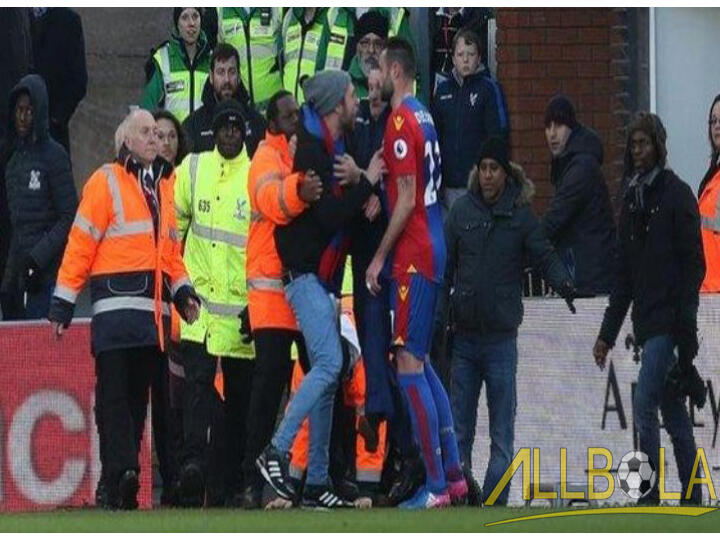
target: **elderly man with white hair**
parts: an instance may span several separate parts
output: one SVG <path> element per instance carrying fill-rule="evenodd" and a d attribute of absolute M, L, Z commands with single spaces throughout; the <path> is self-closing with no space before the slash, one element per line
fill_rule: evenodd
<path fill-rule="evenodd" d="M 89 280 L 92 300 L 91 349 L 96 361 L 98 423 L 104 445 L 104 471 L 110 508 L 136 509 L 139 484 L 139 448 L 145 419 L 149 386 L 154 366 L 163 350 L 170 327 L 170 304 L 172 300 L 183 319 L 192 323 L 198 316 L 199 301 L 192 287 L 182 260 L 173 199 L 174 172 L 171 165 L 158 156 L 157 126 L 151 114 L 140 109 L 130 113 L 118 130 L 123 141 L 114 163 L 104 164 L 92 174 L 85 186 L 64 254 L 49 314 L 56 337 L 60 338 L 71 321 L 77 297 Z"/>

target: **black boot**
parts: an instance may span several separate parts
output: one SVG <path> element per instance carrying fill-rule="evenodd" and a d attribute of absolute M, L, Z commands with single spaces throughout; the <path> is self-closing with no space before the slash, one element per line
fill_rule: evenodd
<path fill-rule="evenodd" d="M 393 484 L 388 494 L 388 498 L 391 505 L 395 506 L 408 499 L 425 483 L 425 467 L 420 455 L 416 452 L 412 456 L 408 456 L 403 459 L 401 469 L 397 479 Z"/>
<path fill-rule="evenodd" d="M 138 507 L 137 496 L 139 489 L 139 481 L 138 474 L 135 470 L 129 469 L 122 474 L 118 483 L 118 508 L 125 510 L 133 510 Z"/>
<path fill-rule="evenodd" d="M 201 468 L 196 464 L 191 462 L 184 465 L 180 473 L 178 492 L 178 497 L 179 505 L 185 507 L 202 507 L 204 503 L 205 495 L 204 477 Z"/>

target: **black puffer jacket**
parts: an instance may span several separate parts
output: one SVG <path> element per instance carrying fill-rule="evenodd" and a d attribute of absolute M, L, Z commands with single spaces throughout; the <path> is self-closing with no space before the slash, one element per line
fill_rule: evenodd
<path fill-rule="evenodd" d="M 580 295 L 608 294 L 612 288 L 614 271 L 613 264 L 616 247 L 616 238 L 609 193 L 602 171 L 603 151 L 601 140 L 595 132 L 583 126 L 579 126 L 571 133 L 564 152 L 551 163 L 551 180 L 556 190 L 543 220 L 546 233 L 570 271 Z"/>
<path fill-rule="evenodd" d="M 468 192 L 455 202 L 445 223 L 447 262 L 444 279 L 441 287 L 435 324 L 436 328 L 444 326 L 451 303 L 454 330 L 459 333 L 471 333 L 494 339 L 500 339 L 516 335 L 523 316 L 522 293 L 523 268 L 526 257 L 540 270 L 555 290 L 564 294 L 570 288 L 570 276 L 547 238 L 529 203 L 535 189 L 520 167 L 513 165 L 506 189 L 496 205 L 488 206 L 483 199 L 479 189 L 479 178 L 476 167 L 471 173 Z"/>
<path fill-rule="evenodd" d="M 20 139 L 16 134 L 14 122 L 11 118 L 8 133 L 14 150 L 6 169 L 6 183 L 9 209 L 13 230 L 7 266 L 2 285 L 2 291 L 15 291 L 23 285 L 19 282 L 19 267 L 26 254 L 30 255 L 42 273 L 42 282 L 54 281 L 78 204 L 69 158 L 64 148 L 49 136 L 48 98 L 45 84 L 39 75 L 27 75 L 13 89 L 9 102 L 10 112 L 14 110 L 19 93 L 28 92 L 33 106 L 33 128 L 30 136 Z"/>
<path fill-rule="evenodd" d="M 208 77 L 203 90 L 202 100 L 204 105 L 189 115 L 183 123 L 183 128 L 188 136 L 189 152 L 198 153 L 212 150 L 215 146 L 215 141 L 212 123 L 217 101 L 213 88 Z M 266 126 L 265 119 L 259 114 L 250 101 L 247 91 L 240 81 L 237 91 L 233 97 L 242 106 L 242 113 L 245 120 L 245 143 L 247 147 L 249 157 L 252 157 L 260 141 L 264 138 Z"/>
<path fill-rule="evenodd" d="M 629 189 L 624 196 L 619 225 L 619 246 L 616 285 L 605 314 L 599 337 L 611 346 L 614 344 L 628 309 L 632 302 L 632 320 L 636 343 L 642 345 L 647 339 L 660 335 L 671 335 L 676 338 L 685 330 L 695 331 L 700 287 L 705 275 L 705 266 L 698 206 L 691 189 L 670 170 L 662 170 L 644 194 L 644 209 L 637 208 L 633 190 Z"/>

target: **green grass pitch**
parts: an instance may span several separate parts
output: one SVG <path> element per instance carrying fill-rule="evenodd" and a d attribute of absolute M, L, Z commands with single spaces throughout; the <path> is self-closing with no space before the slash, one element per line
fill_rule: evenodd
<path fill-rule="evenodd" d="M 112 512 L 97 510 L 61 510 L 44 513 L 0 514 L 0 532 L 302 532 L 306 533 L 321 532 L 355 533 L 362 532 L 649 532 L 720 532 L 720 511 L 713 511 L 698 517 L 654 515 L 599 515 L 550 518 L 485 527 L 491 522 L 551 512 L 548 508 L 454 508 L 442 510 L 420 511 L 402 511 L 395 509 L 352 510 L 325 512 L 301 510 L 282 511 L 204 510 L 163 510 L 128 512 Z"/>

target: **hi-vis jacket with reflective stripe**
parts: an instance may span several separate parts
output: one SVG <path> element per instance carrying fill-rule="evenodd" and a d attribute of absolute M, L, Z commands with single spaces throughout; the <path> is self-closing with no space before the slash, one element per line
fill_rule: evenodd
<path fill-rule="evenodd" d="M 209 354 L 223 357 L 254 358 L 253 346 L 241 342 L 239 314 L 247 304 L 245 275 L 247 236 L 250 223 L 247 185 L 250 162 L 245 149 L 234 159 L 225 159 L 215 147 L 213 151 L 188 155 L 178 168 L 175 189 L 175 202 L 180 239 L 185 237 L 184 261 L 202 305 L 198 320 L 190 325 L 181 320 L 181 339 L 198 343 L 205 343 Z"/>
<path fill-rule="evenodd" d="M 259 110 L 265 111 L 269 98 L 282 88 L 282 82 L 279 58 L 281 43 L 282 12 L 280 7 L 252 7 L 247 10 L 241 7 L 218 7 L 219 14 L 220 41 L 229 43 L 238 50 L 240 61 L 240 77 L 253 102 Z"/>
<path fill-rule="evenodd" d="M 58 276 L 54 302 L 60 299 L 73 305 L 89 277 L 90 281 L 93 315 L 91 329 L 93 355 L 109 350 L 152 345 L 164 346 L 165 332 L 169 330 L 170 300 L 181 287 L 190 284 L 181 256 L 181 248 L 177 233 L 173 197 L 174 174 L 170 165 L 159 158 L 153 166 L 159 202 L 158 231 L 154 230 L 153 219 L 138 179 L 129 162 L 104 165 L 93 174 L 85 185 L 75 220 L 71 229 Z"/>
<path fill-rule="evenodd" d="M 248 184 L 251 214 L 247 254 L 247 282 L 250 322 L 254 330 L 261 328 L 298 329 L 295 317 L 285 297 L 282 281 L 282 265 L 277 252 L 274 237 L 275 226 L 288 223 L 307 207 L 299 197 L 298 188 L 302 175 L 292 172 L 293 158 L 290 152 L 287 140 L 284 135 L 274 135 L 267 131 L 265 139 L 260 143 L 251 163 Z"/>
<path fill-rule="evenodd" d="M 170 112 L 182 123 L 191 113 L 202 105 L 202 94 L 210 69 L 210 62 L 211 52 L 205 34 L 201 32 L 198 42 L 198 47 L 194 58 L 190 61 L 184 44 L 180 38 L 174 35 L 154 52 L 151 62 L 148 67 L 150 71 L 150 77 L 143 92 L 140 103 L 141 107 L 150 110 L 160 107 Z"/>
<path fill-rule="evenodd" d="M 285 15 L 282 29 L 283 53 L 283 84 L 285 89 L 292 92 L 299 104 L 304 103 L 304 94 L 300 84 L 304 75 L 311 76 L 324 69 L 344 69 L 349 62 L 346 58 L 350 37 L 354 30 L 354 18 L 349 9 L 336 7 L 326 8 L 316 8 L 314 19 L 306 24 L 304 20 L 304 7 L 290 9 Z"/>
<path fill-rule="evenodd" d="M 720 169 L 718 169 L 706 185 L 702 186 L 699 198 L 699 208 L 701 219 L 701 230 L 706 269 L 706 273 L 700 291 L 716 293 L 720 292 Z"/>

